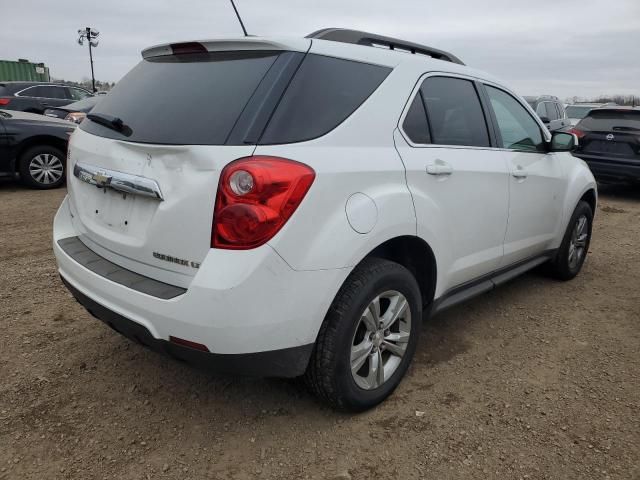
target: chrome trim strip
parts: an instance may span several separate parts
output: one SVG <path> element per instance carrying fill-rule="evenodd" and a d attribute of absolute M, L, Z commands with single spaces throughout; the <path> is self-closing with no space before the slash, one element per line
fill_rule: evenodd
<path fill-rule="evenodd" d="M 84 182 L 99 188 L 109 188 L 126 193 L 143 196 L 163 201 L 164 197 L 158 184 L 155 180 L 149 178 L 116 171 L 94 166 L 81 162 L 77 162 L 74 167 L 73 172 L 74 176 Z"/>

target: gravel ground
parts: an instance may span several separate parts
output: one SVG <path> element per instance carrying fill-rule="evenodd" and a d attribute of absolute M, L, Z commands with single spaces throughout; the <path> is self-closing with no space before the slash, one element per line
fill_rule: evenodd
<path fill-rule="evenodd" d="M 395 394 L 375 410 L 355 416 L 337 414 L 315 401 L 297 382 L 220 377 L 185 366 L 129 342 L 88 315 L 66 292 L 57 275 L 50 245 L 52 217 L 65 191 L 29 191 L 8 181 L 0 185 L 0 479 L 217 479 L 288 478 L 507 479 L 640 479 L 640 333 L 640 190 L 623 187 L 602 188 L 590 255 L 583 271 L 573 282 L 560 283 L 533 272 L 493 292 L 427 321 L 412 369 Z"/>

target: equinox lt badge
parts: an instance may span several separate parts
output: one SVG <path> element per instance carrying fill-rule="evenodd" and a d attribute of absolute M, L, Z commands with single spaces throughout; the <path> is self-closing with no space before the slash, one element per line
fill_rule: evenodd
<path fill-rule="evenodd" d="M 156 252 L 153 252 L 153 257 L 161 260 L 189 267 L 196 268 L 196 269 L 200 267 L 200 263 L 167 255 Z"/>

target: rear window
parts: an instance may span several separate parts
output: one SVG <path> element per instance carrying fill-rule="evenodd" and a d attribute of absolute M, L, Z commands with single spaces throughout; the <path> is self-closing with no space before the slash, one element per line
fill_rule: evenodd
<path fill-rule="evenodd" d="M 593 110 L 577 124 L 584 129 L 595 131 L 608 131 L 632 129 L 635 130 L 640 129 L 640 110 L 634 111 Z"/>
<path fill-rule="evenodd" d="M 597 107 L 574 106 L 568 106 L 566 109 L 566 113 L 569 118 L 581 119 L 585 117 L 590 111 Z"/>
<path fill-rule="evenodd" d="M 319 137 L 334 129 L 356 110 L 378 87 L 391 71 L 389 68 L 353 61 L 317 55 L 307 55 L 286 91 L 262 137 L 261 144 L 278 144 L 304 141 Z"/>
<path fill-rule="evenodd" d="M 276 52 L 211 52 L 207 53 L 164 56 L 143 60 L 120 81 L 109 94 L 103 97 L 91 113 L 108 115 L 120 118 L 127 127 L 124 134 L 91 121 L 83 122 L 81 128 L 97 135 L 143 143 L 223 145 L 237 119 L 253 93 L 278 56 Z"/>
<path fill-rule="evenodd" d="M 92 110 L 99 101 L 101 99 L 97 96 L 93 97 L 89 97 L 82 100 L 77 101 L 67 105 L 64 108 L 69 111 L 80 112 L 84 112 L 86 113 Z"/>
<path fill-rule="evenodd" d="M 312 54 L 307 54 L 297 70 L 284 60 L 290 52 L 215 52 L 166 56 L 143 60 L 114 87 L 90 113 L 120 118 L 126 127 L 118 132 L 92 121 L 84 121 L 80 128 L 97 135 L 143 143 L 216 145 L 256 143 L 263 144 L 280 144 L 304 141 L 324 135 L 345 120 L 375 91 L 392 69 L 384 67 Z M 251 127 L 250 134 L 244 132 L 248 123 Z"/>

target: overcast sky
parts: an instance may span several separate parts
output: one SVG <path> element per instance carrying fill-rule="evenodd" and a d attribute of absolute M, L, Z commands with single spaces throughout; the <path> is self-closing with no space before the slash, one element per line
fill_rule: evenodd
<path fill-rule="evenodd" d="M 574 95 L 584 97 L 615 93 L 640 95 L 640 0 L 322 0 L 235 0 L 250 34 L 303 36 L 317 29 L 330 26 L 360 29 L 402 38 L 451 51 L 469 65 L 502 78 L 523 95 L 550 94 L 566 98 Z M 96 78 L 115 82 L 140 60 L 140 52 L 145 46 L 174 41 L 204 38 L 238 36 L 241 32 L 228 0 L 96 0 L 22 0 L 18 2 L 3 1 L 0 35 L 0 59 L 24 58 L 46 64 L 54 77 L 77 81 L 90 76 L 87 47 L 82 48 L 76 43 L 78 27 L 92 26 L 100 31 L 100 45 L 95 51 Z"/>

